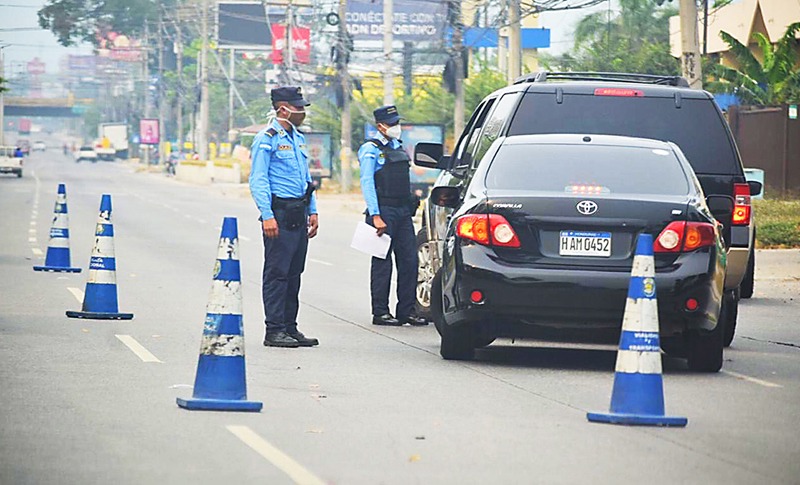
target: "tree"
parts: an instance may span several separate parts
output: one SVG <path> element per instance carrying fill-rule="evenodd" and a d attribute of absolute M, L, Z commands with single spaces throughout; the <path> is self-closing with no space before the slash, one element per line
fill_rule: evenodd
<path fill-rule="evenodd" d="M 775 105 L 800 98 L 800 69 L 796 68 L 798 43 L 795 36 L 800 29 L 800 21 L 789 25 L 783 36 L 773 46 L 766 36 L 758 32 L 752 34 L 761 51 L 761 62 L 749 48 L 726 32 L 720 32 L 720 36 L 728 45 L 735 60 L 735 68 L 716 63 L 711 68 L 711 74 L 717 78 L 709 83 L 709 89 L 716 92 L 735 93 L 743 103 L 765 105 Z"/>

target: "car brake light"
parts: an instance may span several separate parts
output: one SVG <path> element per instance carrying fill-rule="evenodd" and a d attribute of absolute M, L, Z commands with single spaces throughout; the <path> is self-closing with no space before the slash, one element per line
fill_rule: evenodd
<path fill-rule="evenodd" d="M 468 214 L 459 218 L 457 222 L 456 233 L 460 237 L 474 241 L 480 244 L 516 248 L 520 247 L 520 242 L 515 232 L 510 224 L 502 215 L 496 214 Z"/>
<path fill-rule="evenodd" d="M 644 92 L 640 90 L 633 89 L 619 88 L 597 88 L 594 92 L 594 96 L 606 96 L 629 97 L 644 97 Z"/>
<path fill-rule="evenodd" d="M 751 198 L 749 185 L 745 183 L 734 183 L 734 204 L 735 202 L 732 218 L 732 225 L 749 225 L 751 218 Z"/>
<path fill-rule="evenodd" d="M 655 240 L 653 250 L 658 253 L 670 253 L 687 252 L 695 250 L 699 248 L 714 245 L 716 240 L 715 227 L 709 223 L 678 221 L 673 221 L 663 230 Z"/>

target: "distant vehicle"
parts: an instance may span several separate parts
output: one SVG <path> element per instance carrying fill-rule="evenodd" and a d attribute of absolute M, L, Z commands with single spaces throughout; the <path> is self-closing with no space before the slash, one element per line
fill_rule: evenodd
<path fill-rule="evenodd" d="M 23 158 L 15 155 L 17 147 L 11 146 L 0 146 L 0 173 L 12 173 L 17 175 L 17 177 L 22 177 L 23 165 Z"/>
<path fill-rule="evenodd" d="M 44 151 L 46 150 L 46 146 L 45 142 L 41 141 L 35 141 L 32 146 L 32 150 L 35 151 Z"/>
<path fill-rule="evenodd" d="M 22 135 L 27 135 L 31 133 L 32 123 L 31 119 L 23 118 L 18 121 L 18 133 Z"/>
<path fill-rule="evenodd" d="M 26 156 L 30 154 L 31 145 L 30 144 L 29 140 L 25 139 L 18 139 L 17 142 L 17 146 L 19 146 L 22 151 L 22 153 Z"/>
<path fill-rule="evenodd" d="M 83 161 L 97 162 L 98 156 L 93 147 L 89 146 L 81 146 L 78 150 L 75 155 L 75 159 L 76 163 Z"/>
<path fill-rule="evenodd" d="M 103 146 L 104 150 L 113 149 L 113 156 L 109 153 L 104 153 L 105 159 L 112 160 L 115 158 L 127 159 L 129 147 L 128 142 L 128 127 L 126 123 L 101 123 L 98 127 L 98 137 Z"/>

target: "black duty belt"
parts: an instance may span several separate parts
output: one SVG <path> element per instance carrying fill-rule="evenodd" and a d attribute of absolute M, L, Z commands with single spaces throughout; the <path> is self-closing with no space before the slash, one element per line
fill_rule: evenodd
<path fill-rule="evenodd" d="M 379 196 L 378 199 L 379 206 L 381 205 L 393 207 L 399 207 L 406 206 L 410 204 L 410 196 L 402 197 L 383 197 Z"/>
<path fill-rule="evenodd" d="M 306 197 L 292 198 L 286 198 L 278 197 L 273 195 L 272 200 L 272 209 L 284 209 L 288 206 L 303 202 L 306 205 L 308 205 L 308 201 Z"/>

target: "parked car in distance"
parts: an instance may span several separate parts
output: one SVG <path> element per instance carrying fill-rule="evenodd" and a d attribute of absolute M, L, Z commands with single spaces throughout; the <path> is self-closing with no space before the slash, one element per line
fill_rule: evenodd
<path fill-rule="evenodd" d="M 77 162 L 86 161 L 97 162 L 98 158 L 97 154 L 91 146 L 85 145 L 87 146 L 81 146 L 75 154 L 75 161 Z"/>
<path fill-rule="evenodd" d="M 42 151 L 42 152 L 46 151 L 46 146 L 45 142 L 41 141 L 35 141 L 32 146 L 32 150 L 35 151 Z"/>
<path fill-rule="evenodd" d="M 646 233 L 654 237 L 656 285 L 662 347 L 667 353 L 687 358 L 690 370 L 716 373 L 723 366 L 723 325 L 719 323 L 726 266 L 726 254 L 718 218 L 729 217 L 735 205 L 731 196 L 705 196 L 688 160 L 675 143 L 618 136 L 564 134 L 560 135 L 525 135 L 497 138 L 479 162 L 464 174 L 463 189 L 453 185 L 434 187 L 430 197 L 431 204 L 454 210 L 444 231 L 441 266 L 431 286 L 431 313 L 441 337 L 441 355 L 446 359 L 472 359 L 475 348 L 487 345 L 498 337 L 538 337 L 563 330 L 565 334 L 578 332 L 577 340 L 605 332 L 617 339 L 622 323 L 637 237 Z"/>
<path fill-rule="evenodd" d="M 15 174 L 18 178 L 22 178 L 24 159 L 17 155 L 17 147 L 13 146 L 0 146 L 0 173 L 10 173 Z"/>

